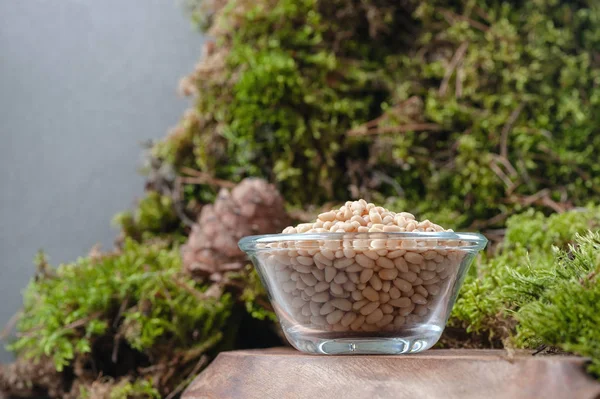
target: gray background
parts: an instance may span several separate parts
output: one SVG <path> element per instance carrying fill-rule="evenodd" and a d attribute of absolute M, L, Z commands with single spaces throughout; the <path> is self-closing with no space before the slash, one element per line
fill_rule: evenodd
<path fill-rule="evenodd" d="M 189 21 L 181 1 L 170 0 L 0 0 L 0 328 L 21 305 L 21 293 L 33 271 L 32 259 L 38 249 L 43 247 L 53 264 L 73 260 L 86 253 L 97 242 L 110 249 L 117 231 L 109 224 L 114 213 L 132 206 L 143 193 L 143 178 L 136 173 L 141 161 L 140 141 L 162 137 L 177 121 L 188 103 L 175 93 L 179 78 L 191 71 L 201 51 L 202 38 Z M 11 356 L 0 349 L 0 362 L 7 362 Z"/>

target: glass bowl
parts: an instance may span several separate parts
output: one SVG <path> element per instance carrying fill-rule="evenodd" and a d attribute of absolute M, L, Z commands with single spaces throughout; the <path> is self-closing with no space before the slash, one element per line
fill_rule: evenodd
<path fill-rule="evenodd" d="M 364 233 L 276 234 L 244 237 L 238 245 L 252 260 L 268 293 L 285 335 L 293 346 L 302 352 L 328 354 L 395 354 L 420 352 L 433 346 L 440 338 L 465 275 L 476 254 L 486 246 L 487 239 L 480 234 L 445 232 L 414 232 L 381 233 Z"/>

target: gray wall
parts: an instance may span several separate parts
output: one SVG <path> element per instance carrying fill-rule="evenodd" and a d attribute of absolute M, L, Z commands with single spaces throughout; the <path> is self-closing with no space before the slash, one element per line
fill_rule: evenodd
<path fill-rule="evenodd" d="M 106 249 L 111 248 L 116 232 L 110 225 L 111 217 L 117 212 L 132 206 L 135 198 L 143 194 L 143 180 L 136 171 L 140 163 L 140 141 L 161 137 L 178 119 L 187 105 L 176 93 L 178 79 L 192 69 L 200 53 L 202 39 L 186 17 L 182 3 L 173 0 L 0 0 L 0 326 L 4 324 L 21 305 L 21 293 L 33 271 L 32 259 L 38 248 L 44 248 L 53 264 L 74 260 L 99 242 Z M 11 357 L 0 349 L 0 363 Z"/>

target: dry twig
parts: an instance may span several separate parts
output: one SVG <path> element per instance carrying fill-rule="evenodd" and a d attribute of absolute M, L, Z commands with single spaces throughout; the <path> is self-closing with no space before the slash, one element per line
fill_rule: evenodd
<path fill-rule="evenodd" d="M 506 169 L 510 176 L 514 178 L 518 176 L 518 173 L 507 158 L 492 153 L 493 160 L 497 162 L 502 164 Z"/>
<path fill-rule="evenodd" d="M 503 212 L 489 219 L 485 220 L 476 221 L 472 223 L 469 229 L 475 229 L 479 230 L 484 228 L 498 224 L 508 218 L 510 215 L 506 213 Z"/>
<path fill-rule="evenodd" d="M 146 367 L 138 367 L 137 369 L 138 373 L 143 374 L 148 374 L 165 369 L 165 368 L 175 366 L 179 361 L 179 359 L 175 359 L 167 363 L 161 363 Z"/>
<path fill-rule="evenodd" d="M 79 319 L 71 323 L 70 323 L 63 327 L 64 330 L 73 329 L 84 326 L 85 325 L 90 321 L 95 319 L 102 315 L 104 313 L 101 311 L 99 311 L 92 314 L 87 317 Z"/>
<path fill-rule="evenodd" d="M 183 182 L 181 181 L 181 177 L 176 177 L 174 184 L 174 188 L 171 193 L 171 196 L 173 200 L 173 206 L 175 211 L 177 215 L 180 219 L 186 226 L 191 227 L 195 224 L 193 220 L 187 215 L 185 208 L 185 201 L 183 197 Z"/>
<path fill-rule="evenodd" d="M 186 167 L 182 167 L 181 170 L 182 172 L 187 174 L 193 177 L 180 177 L 182 183 L 191 184 L 207 184 L 227 188 L 232 188 L 236 186 L 236 183 L 226 180 L 216 178 L 205 172 L 203 172 L 190 168 Z"/>
<path fill-rule="evenodd" d="M 532 354 L 532 356 L 535 356 L 540 353 L 544 351 L 547 347 L 547 345 L 543 344 L 542 343 Z"/>
<path fill-rule="evenodd" d="M 506 159 L 507 159 L 508 155 L 508 136 L 513 126 L 524 107 L 524 103 L 520 103 L 514 111 L 511 114 L 508 119 L 501 132 L 500 149 L 500 155 Z"/>
<path fill-rule="evenodd" d="M 380 124 L 388 119 L 390 114 L 399 114 L 406 108 L 417 104 L 421 101 L 419 97 L 415 96 L 412 96 L 407 99 L 396 105 L 385 113 L 359 126 L 348 131 L 348 136 L 357 136 L 370 134 L 387 133 L 379 130 L 378 127 Z"/>
<path fill-rule="evenodd" d="M 445 95 L 448 88 L 450 79 L 454 73 L 455 70 L 464 57 L 469 43 L 464 41 L 458 48 L 454 54 L 449 64 L 443 79 L 440 85 L 439 92 L 441 96 Z"/>
<path fill-rule="evenodd" d="M 456 20 L 467 22 L 470 26 L 486 33 L 489 29 L 489 27 L 482 23 L 465 16 L 456 14 L 448 10 L 441 9 L 439 10 L 447 21 L 451 24 Z"/>
<path fill-rule="evenodd" d="M 199 360 L 185 379 L 181 381 L 179 385 L 171 392 L 169 394 L 165 399 L 172 399 L 175 397 L 188 385 L 190 378 L 197 374 L 208 362 L 208 356 L 203 355 Z"/>
<path fill-rule="evenodd" d="M 431 123 L 410 123 L 405 125 L 395 126 L 391 126 L 379 127 L 375 129 L 369 130 L 362 130 L 354 129 L 348 132 L 348 136 L 353 136 L 372 135 L 390 133 L 399 133 L 413 131 L 439 131 L 443 128 L 439 125 Z"/>
<path fill-rule="evenodd" d="M 475 6 L 474 9 L 477 15 L 484 20 L 489 23 L 491 20 L 490 16 L 480 7 L 479 6 Z"/>
<path fill-rule="evenodd" d="M 455 94 L 456 98 L 461 98 L 463 93 L 463 83 L 465 76 L 465 74 L 462 62 L 457 66 L 456 77 Z"/>
<path fill-rule="evenodd" d="M 199 300 L 201 301 L 205 300 L 210 297 L 209 296 L 202 292 L 197 290 L 186 282 L 180 279 L 176 276 L 172 276 L 171 278 L 172 282 L 176 284 L 178 286 L 194 296 Z"/>
<path fill-rule="evenodd" d="M 14 328 L 23 312 L 22 308 L 21 310 L 20 310 L 11 316 L 11 317 L 8 321 L 5 326 L 0 333 L 0 340 L 5 340 L 13 329 Z"/>
<path fill-rule="evenodd" d="M 508 192 L 512 192 L 514 188 L 514 184 L 506 174 L 499 168 L 497 164 L 492 161 L 489 165 L 491 170 L 503 181 L 506 186 L 506 191 Z"/>
<path fill-rule="evenodd" d="M 506 201 L 520 204 L 525 207 L 535 204 L 545 206 L 553 210 L 558 213 L 562 213 L 572 208 L 572 204 L 564 202 L 563 203 L 559 203 L 553 200 L 550 196 L 551 192 L 548 188 L 545 188 L 532 195 L 524 197 L 518 196 L 517 197 L 513 196 Z"/>
<path fill-rule="evenodd" d="M 64 326 L 61 330 L 66 330 L 73 329 L 84 326 L 90 321 L 99 317 L 103 314 L 102 310 L 97 312 L 93 313 L 87 317 L 76 320 Z M 39 331 L 46 327 L 42 325 L 38 325 L 38 326 L 31 329 L 26 332 L 22 333 L 16 333 L 17 337 L 22 337 L 29 336 L 38 331 Z"/>

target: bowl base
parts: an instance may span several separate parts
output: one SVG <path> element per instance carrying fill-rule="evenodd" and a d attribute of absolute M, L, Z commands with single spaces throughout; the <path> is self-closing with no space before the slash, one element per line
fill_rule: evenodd
<path fill-rule="evenodd" d="M 343 355 L 356 354 L 408 354 L 421 352 L 430 348 L 438 341 L 443 330 L 437 326 L 426 325 L 415 328 L 407 329 L 400 332 L 392 333 L 387 336 L 365 336 L 364 334 L 355 336 L 345 336 L 339 333 L 317 334 L 296 333 L 288 332 L 286 335 L 291 344 L 297 349 L 303 352 L 317 354 Z"/>

